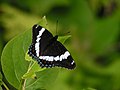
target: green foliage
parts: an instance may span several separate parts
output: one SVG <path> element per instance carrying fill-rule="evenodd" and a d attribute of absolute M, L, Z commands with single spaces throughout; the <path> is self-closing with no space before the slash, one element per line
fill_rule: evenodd
<path fill-rule="evenodd" d="M 68 89 L 75 90 L 120 90 L 120 70 L 119 72 L 120 64 L 120 49 L 119 45 L 120 41 L 120 26 L 119 28 L 120 20 L 120 0 L 25 0 L 17 1 L 13 2 L 12 0 L 5 0 L 0 6 L 1 10 L 0 11 L 1 15 L 0 20 L 0 26 L 4 27 L 2 34 L 0 34 L 0 51 L 2 51 L 2 47 L 4 46 L 4 42 L 6 42 L 12 38 L 4 48 L 2 54 L 2 58 L 1 65 L 2 63 L 3 78 L 6 78 L 9 83 L 7 86 L 10 87 L 9 84 L 16 88 L 22 89 L 25 82 L 25 89 L 30 90 L 40 89 L 55 90 L 70 90 Z M 59 22 L 58 29 L 58 36 L 60 31 L 63 35 L 69 28 L 71 31 L 71 35 L 60 37 L 58 38 L 61 42 L 66 44 L 68 49 L 72 55 L 76 62 L 77 66 L 75 70 L 71 71 L 64 69 L 60 72 L 58 68 L 48 69 L 43 69 L 39 68 L 38 64 L 32 60 L 29 56 L 25 55 L 26 54 L 31 41 L 31 30 L 26 31 L 23 33 L 24 29 L 25 30 L 29 29 L 41 19 L 39 18 L 47 14 L 48 24 L 45 19 L 40 20 L 41 25 L 48 29 L 53 33 L 57 31 L 53 28 L 55 28 L 57 19 L 57 17 Z M 22 34 L 14 38 L 12 37 L 20 33 Z M 72 36 L 69 42 L 65 42 L 65 41 Z M 52 87 L 51 81 L 53 85 Z M 5 81 L 4 86 L 6 82 Z"/>
<path fill-rule="evenodd" d="M 16 37 L 10 41 L 8 43 L 5 47 L 2 54 L 1 61 L 3 71 L 5 76 L 9 83 L 15 87 L 16 88 L 18 88 L 19 87 L 21 78 L 23 74 L 27 71 L 28 64 L 29 63 L 25 61 L 24 56 L 25 58 L 25 53 L 27 49 L 30 42 L 29 37 L 30 39 L 30 31 L 27 31 L 22 34 Z"/>
<path fill-rule="evenodd" d="M 105 20 L 97 20 L 95 26 L 94 25 L 95 28 L 94 33 L 92 34 L 94 34 L 91 39 L 94 41 L 92 41 L 92 45 L 91 49 L 97 54 L 101 54 L 106 53 L 107 49 L 111 47 L 111 45 L 115 40 L 118 36 L 119 35 L 118 31 L 119 33 L 119 21 L 117 16 L 115 15 L 116 16 L 112 16 L 112 17 Z M 103 27 L 105 28 L 100 28 Z"/>
<path fill-rule="evenodd" d="M 46 69 L 46 71 L 44 67 L 42 70 L 37 62 L 31 59 L 26 52 L 28 49 L 29 44 L 30 46 L 31 40 L 31 30 L 28 30 L 17 36 L 10 41 L 8 43 L 5 47 L 3 51 L 1 59 L 2 69 L 6 78 L 10 84 L 16 88 L 17 89 L 23 89 L 23 88 L 27 90 L 31 90 L 44 88 L 45 89 L 49 87 L 50 84 L 51 86 L 52 84 L 52 82 L 56 79 L 59 69 L 54 68 L 52 69 Z M 41 21 L 40 23 L 41 25 L 46 27 L 46 18 L 44 17 Z M 64 42 L 66 39 L 67 41 L 68 36 L 61 39 L 63 40 L 60 41 Z M 49 83 L 49 85 L 47 84 Z M 35 79 L 36 78 L 38 79 Z"/>
<path fill-rule="evenodd" d="M 92 88 L 88 88 L 86 89 L 82 89 L 85 90 L 97 90 Z"/>
<path fill-rule="evenodd" d="M 38 22 L 38 18 L 39 20 L 38 16 L 34 15 L 31 15 L 23 12 L 13 7 L 8 5 L 9 4 L 1 4 L 0 8 L 1 6 L 1 8 L 4 12 L 3 14 L 2 12 L 1 19 L 2 23 L 6 25 L 5 26 L 6 31 L 4 37 L 6 41 L 11 39 L 12 38 L 16 35 L 17 35 L 25 30 L 29 29 L 31 26 Z"/>
<path fill-rule="evenodd" d="M 3 45 L 3 43 L 1 39 L 0 41 L 0 54 L 1 56 Z M 2 37 L 1 36 L 1 38 L 2 38 Z"/>
<path fill-rule="evenodd" d="M 71 37 L 71 35 L 66 35 L 68 36 L 60 36 L 58 37 L 58 41 L 62 41 L 60 42 L 64 44 L 67 39 Z"/>

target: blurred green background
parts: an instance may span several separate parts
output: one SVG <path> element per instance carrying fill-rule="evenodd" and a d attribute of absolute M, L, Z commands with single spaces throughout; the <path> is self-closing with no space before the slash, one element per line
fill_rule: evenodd
<path fill-rule="evenodd" d="M 77 65 L 76 69 L 71 71 L 64 69 L 59 74 L 55 82 L 55 83 L 54 87 L 53 85 L 50 90 L 86 90 L 90 88 L 92 88 L 96 90 L 120 90 L 120 35 L 120 0 L 4 0 L 0 1 L 0 55 L 3 49 L 3 48 L 7 42 L 15 36 L 21 33 L 26 30 L 30 29 L 33 25 L 39 22 L 43 16 L 47 17 L 49 27 L 51 32 L 55 35 L 56 35 L 56 31 L 57 21 L 58 20 L 57 34 L 60 35 L 65 35 L 65 33 L 69 32 L 69 30 L 72 37 L 68 40 L 66 41 L 65 45 L 67 48 L 71 53 Z M 4 79 L 4 82 L 9 86 L 7 87 L 11 87 L 8 82 Z M 1 71 L 2 73 L 2 68 Z"/>

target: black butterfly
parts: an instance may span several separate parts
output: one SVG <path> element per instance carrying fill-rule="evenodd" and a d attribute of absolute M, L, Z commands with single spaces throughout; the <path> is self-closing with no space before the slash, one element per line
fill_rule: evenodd
<path fill-rule="evenodd" d="M 65 47 L 58 41 L 57 40 L 58 36 L 57 35 L 53 37 L 53 35 L 46 29 L 38 25 L 34 25 L 32 29 L 32 43 L 29 48 L 28 54 L 34 59 L 38 61 L 38 65 L 39 63 L 42 68 L 45 67 L 50 68 L 55 66 L 68 68 L 69 69 L 73 69 L 77 66 L 76 65 L 72 57 Z"/>

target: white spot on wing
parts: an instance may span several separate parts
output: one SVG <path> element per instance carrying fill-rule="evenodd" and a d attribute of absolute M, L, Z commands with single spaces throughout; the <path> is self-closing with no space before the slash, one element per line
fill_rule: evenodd
<path fill-rule="evenodd" d="M 49 61 L 53 61 L 54 57 L 52 56 L 50 56 L 48 60 Z"/>
<path fill-rule="evenodd" d="M 64 60 L 62 59 L 67 59 L 67 58 L 70 54 L 67 50 L 65 53 L 60 56 L 60 61 Z"/>
<path fill-rule="evenodd" d="M 64 54 L 64 58 L 67 59 L 67 58 L 70 54 L 67 50 Z"/>
<path fill-rule="evenodd" d="M 35 28 L 37 29 L 39 26 L 38 24 Z"/>
<path fill-rule="evenodd" d="M 74 62 L 73 60 L 71 64 L 72 64 L 73 66 Z"/>
<path fill-rule="evenodd" d="M 62 61 L 63 58 L 64 60 L 64 55 L 61 55 L 59 60 Z"/>
<path fill-rule="evenodd" d="M 59 60 L 59 56 L 57 56 L 53 58 L 55 59 L 53 60 L 58 61 Z"/>
<path fill-rule="evenodd" d="M 41 59 L 43 59 L 43 56 L 38 57 Z"/>
<path fill-rule="evenodd" d="M 41 56 L 38 58 L 48 61 L 53 61 L 54 57 L 52 56 Z"/>

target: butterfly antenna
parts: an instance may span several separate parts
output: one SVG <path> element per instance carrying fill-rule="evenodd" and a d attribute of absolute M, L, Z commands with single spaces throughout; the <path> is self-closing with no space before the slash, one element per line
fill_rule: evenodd
<path fill-rule="evenodd" d="M 56 36 L 58 34 L 57 29 L 58 31 L 58 20 L 57 18 L 56 25 Z"/>
<path fill-rule="evenodd" d="M 67 27 L 64 29 L 69 31 L 63 33 L 63 36 L 70 35 L 71 32 L 69 27 Z M 67 26 L 67 25 L 66 24 L 66 26 Z"/>

